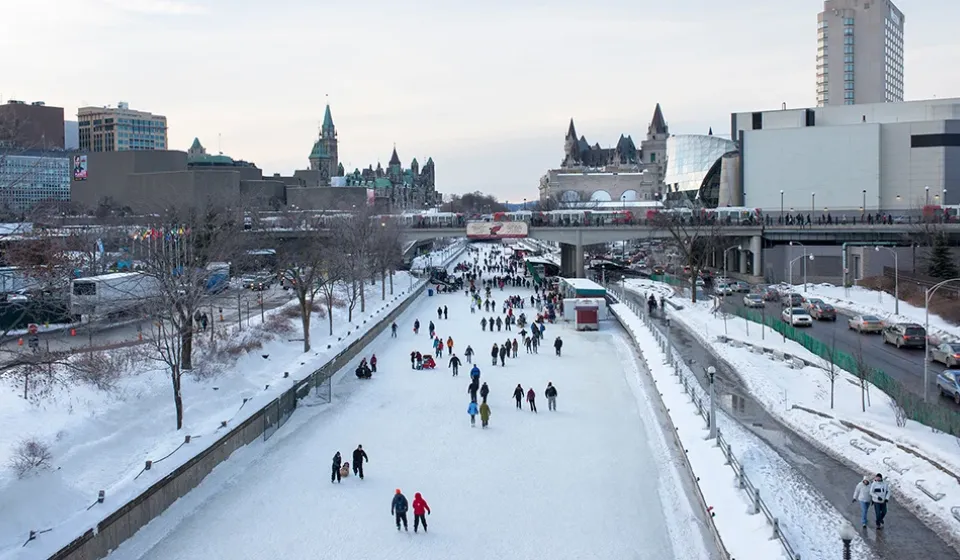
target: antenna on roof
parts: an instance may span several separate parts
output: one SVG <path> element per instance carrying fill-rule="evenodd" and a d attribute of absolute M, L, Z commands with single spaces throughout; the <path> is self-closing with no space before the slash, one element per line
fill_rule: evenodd
<path fill-rule="evenodd" d="M 218 151 L 219 155 L 223 155 L 222 148 L 222 134 L 218 132 Z"/>

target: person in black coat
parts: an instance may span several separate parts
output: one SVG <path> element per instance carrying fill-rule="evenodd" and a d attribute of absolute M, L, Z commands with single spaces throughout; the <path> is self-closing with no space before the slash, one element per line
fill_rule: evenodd
<path fill-rule="evenodd" d="M 479 389 L 479 384 L 478 380 L 474 379 L 468 387 L 468 392 L 471 397 L 471 402 L 477 402 L 477 393 Z"/>
<path fill-rule="evenodd" d="M 557 337 L 554 343 L 554 345 L 555 351 L 557 356 L 561 356 L 561 351 L 563 343 L 560 337 Z"/>
<path fill-rule="evenodd" d="M 486 382 L 484 382 L 480 388 L 479 392 L 483 403 L 486 403 L 489 392 L 489 388 Z"/>
<path fill-rule="evenodd" d="M 557 389 L 553 386 L 552 382 L 548 382 L 548 386 L 545 390 L 544 395 L 546 396 L 548 403 L 548 410 L 556 411 L 556 398 L 558 394 Z"/>
<path fill-rule="evenodd" d="M 522 410 L 522 401 L 525 393 L 521 385 L 519 383 L 513 393 L 516 403 L 516 408 Z"/>
<path fill-rule="evenodd" d="M 363 467 L 363 463 L 364 461 L 368 462 L 368 457 L 365 451 L 363 450 L 362 445 L 358 445 L 358 447 L 354 450 L 352 455 L 353 461 L 353 473 L 362 480 L 364 478 Z"/>
<path fill-rule="evenodd" d="M 453 376 L 457 376 L 459 367 L 463 364 L 460 359 L 454 354 L 449 361 L 448 367 L 451 367 L 453 371 Z"/>
<path fill-rule="evenodd" d="M 333 458 L 332 462 L 331 483 L 335 481 L 339 484 L 341 480 L 340 471 L 342 460 L 340 452 L 338 451 Z"/>

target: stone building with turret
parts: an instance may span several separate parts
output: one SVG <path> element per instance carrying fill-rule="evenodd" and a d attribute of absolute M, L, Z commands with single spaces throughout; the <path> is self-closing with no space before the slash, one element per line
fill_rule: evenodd
<path fill-rule="evenodd" d="M 320 185 L 329 185 L 332 177 L 343 176 L 343 167 L 339 161 L 337 132 L 332 117 L 329 103 L 325 109 L 324 117 L 318 137 L 314 144 L 309 157 L 310 170 L 317 172 L 318 180 Z"/>
<path fill-rule="evenodd" d="M 435 188 L 435 163 L 430 157 L 422 168 L 415 157 L 408 168 L 404 168 L 395 146 L 386 169 L 379 162 L 375 168 L 371 165 L 364 170 L 356 169 L 345 176 L 347 186 L 361 186 L 373 189 L 377 204 L 393 211 L 406 211 L 421 210 L 433 207 L 441 203 L 442 198 Z"/>

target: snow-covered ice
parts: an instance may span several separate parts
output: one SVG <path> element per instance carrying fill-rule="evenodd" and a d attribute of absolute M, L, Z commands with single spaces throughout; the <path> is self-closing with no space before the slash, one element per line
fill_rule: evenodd
<path fill-rule="evenodd" d="M 378 372 L 372 380 L 358 381 L 346 367 L 334 388 L 334 404 L 296 413 L 282 436 L 251 445 L 220 466 L 201 485 L 113 553 L 114 559 L 261 558 L 308 558 L 346 556 L 364 558 L 474 559 L 478 557 L 575 559 L 592 558 L 710 558 L 688 498 L 679 487 L 676 459 L 669 456 L 648 398 L 637 398 L 636 371 L 624 332 L 611 323 L 595 333 L 580 333 L 565 325 L 547 325 L 546 346 L 537 356 L 522 351 L 503 368 L 490 366 L 489 350 L 493 343 L 514 337 L 514 332 L 480 332 L 480 314 L 470 315 L 467 297 L 459 293 L 423 298 L 404 313 L 403 323 L 435 321 L 439 337 L 452 336 L 459 357 L 468 343 L 476 350 L 483 380 L 490 385 L 490 429 L 471 428 L 467 412 L 468 367 L 453 378 L 445 355 L 436 371 L 411 370 L 409 352 L 430 348 L 426 335 L 404 327 L 398 340 L 385 333 L 368 350 L 378 355 Z M 430 534 L 396 533 L 389 506 L 396 487 L 410 499 L 420 491 L 436 515 L 427 517 Z M 338 449 L 347 460 L 358 443 L 369 453 L 365 481 L 351 476 L 338 485 L 329 483 L 331 458 Z M 516 409 L 511 394 L 517 382 L 538 392 L 539 413 Z M 549 380 L 558 387 L 558 412 L 549 412 L 541 395 Z M 550 345 L 556 336 L 564 337 L 563 358 L 555 356 Z M 448 305 L 451 319 L 436 321 L 438 305 Z M 507 288 L 492 295 L 498 302 L 508 293 L 528 294 L 525 290 Z"/>

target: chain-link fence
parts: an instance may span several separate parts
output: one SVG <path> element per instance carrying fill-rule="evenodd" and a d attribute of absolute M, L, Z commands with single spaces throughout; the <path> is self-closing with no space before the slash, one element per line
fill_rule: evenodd
<path fill-rule="evenodd" d="M 881 370 L 868 365 L 860 358 L 821 341 L 780 320 L 779 316 L 765 314 L 753 309 L 733 307 L 733 313 L 750 321 L 766 325 L 786 338 L 798 343 L 812 353 L 825 360 L 858 377 L 863 377 L 897 402 L 906 412 L 909 418 L 930 427 L 960 437 L 960 414 L 948 408 L 925 402 L 922 396 L 910 391 L 899 382 Z"/>

